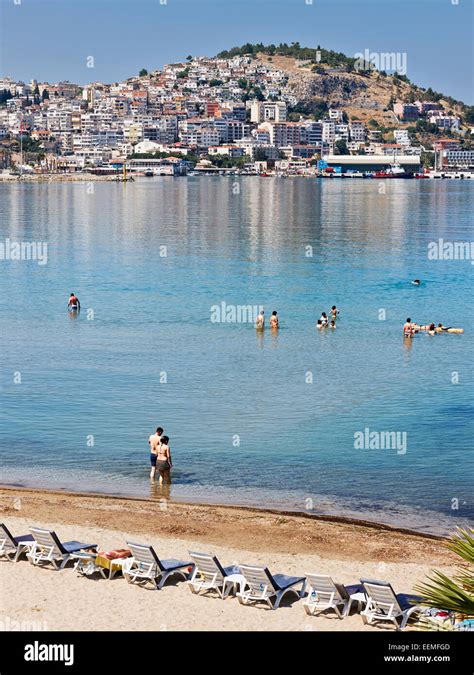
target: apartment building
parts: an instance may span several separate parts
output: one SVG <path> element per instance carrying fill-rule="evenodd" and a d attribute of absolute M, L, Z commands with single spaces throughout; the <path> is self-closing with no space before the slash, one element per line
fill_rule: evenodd
<path fill-rule="evenodd" d="M 276 102 L 264 101 L 252 101 L 250 104 L 250 117 L 251 121 L 258 124 L 262 122 L 285 122 L 287 118 L 287 106 L 285 102 L 280 101 Z"/>
<path fill-rule="evenodd" d="M 350 139 L 351 141 L 360 142 L 365 142 L 366 138 L 366 128 L 364 122 L 357 120 L 351 120 L 349 125 Z"/>
<path fill-rule="evenodd" d="M 418 120 L 420 113 L 418 106 L 414 104 L 411 104 L 398 102 L 394 104 L 393 109 L 394 112 L 400 120 L 405 121 Z"/>
<path fill-rule="evenodd" d="M 411 145 L 411 142 L 409 137 L 409 133 L 407 129 L 398 129 L 394 131 L 394 136 L 395 142 L 403 146 L 407 147 Z"/>
<path fill-rule="evenodd" d="M 458 131 L 460 126 L 460 119 L 454 116 L 441 114 L 438 112 L 434 112 L 428 117 L 428 121 L 433 124 L 442 129 L 451 129 L 454 131 Z"/>

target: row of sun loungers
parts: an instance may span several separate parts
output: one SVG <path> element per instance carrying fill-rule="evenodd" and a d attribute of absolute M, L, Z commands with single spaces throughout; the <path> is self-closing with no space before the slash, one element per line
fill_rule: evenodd
<path fill-rule="evenodd" d="M 216 556 L 197 552 L 189 552 L 189 560 L 161 559 L 152 546 L 126 542 L 131 555 L 123 560 L 121 568 L 126 581 L 131 584 L 143 584 L 150 583 L 157 589 L 161 589 L 171 575 L 180 575 L 194 594 L 214 592 L 223 600 L 233 591 L 242 605 L 264 601 L 271 609 L 277 609 L 283 597 L 289 592 L 304 599 L 304 608 L 309 616 L 332 609 L 341 620 L 350 614 L 352 607 L 356 604 L 364 622 L 392 621 L 398 629 L 403 629 L 411 615 L 421 609 L 419 597 L 405 594 L 396 594 L 388 582 L 376 580 L 361 579 L 359 584 L 348 586 L 336 583 L 328 575 L 310 574 L 300 577 L 271 573 L 267 567 L 241 564 L 237 566 L 224 567 Z M 52 564 L 56 570 L 62 570 L 71 559 L 76 559 L 75 568 L 80 572 L 84 569 L 80 564 L 85 560 L 94 558 L 98 545 L 76 541 L 61 542 L 55 531 L 30 527 L 31 534 L 14 538 L 5 524 L 0 524 L 0 555 L 16 563 L 23 554 L 35 565 Z"/>

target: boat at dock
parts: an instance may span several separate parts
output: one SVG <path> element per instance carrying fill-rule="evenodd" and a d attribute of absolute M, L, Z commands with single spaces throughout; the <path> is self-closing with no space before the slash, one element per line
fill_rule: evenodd
<path fill-rule="evenodd" d="M 393 165 L 388 168 L 380 171 L 376 171 L 373 177 L 378 179 L 383 178 L 383 179 L 390 178 L 413 178 L 413 173 L 405 171 L 400 165 Z"/>

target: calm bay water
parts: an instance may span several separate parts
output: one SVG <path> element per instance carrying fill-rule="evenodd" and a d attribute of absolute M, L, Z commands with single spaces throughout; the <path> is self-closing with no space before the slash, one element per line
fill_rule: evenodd
<path fill-rule="evenodd" d="M 148 483 L 148 435 L 160 424 L 170 436 L 175 468 L 170 498 L 311 510 L 316 513 L 349 515 L 442 533 L 474 517 L 473 489 L 472 362 L 474 323 L 470 307 L 473 267 L 469 261 L 432 261 L 426 254 L 430 240 L 471 241 L 473 184 L 459 181 L 386 181 L 384 195 L 375 181 L 191 177 L 186 179 L 139 179 L 133 184 L 89 184 L 0 185 L 0 240 L 48 242 L 48 263 L 0 261 L 1 373 L 0 461 L 2 483 L 156 497 L 164 495 Z M 211 323 L 211 307 L 224 302 L 228 305 L 264 305 L 267 316 L 277 309 L 282 323 L 278 336 L 258 337 L 252 324 Z M 354 449 L 354 432 L 369 430 L 406 432 L 407 451 Z M 400 333 L 406 316 L 423 323 L 432 321 L 465 328 L 464 335 L 417 336 L 407 346 Z M 316 331 L 316 318 L 334 304 L 342 309 L 336 331 Z M 81 297 L 82 313 L 70 318 L 65 305 L 72 290 Z M 416 276 L 424 281 L 419 288 L 409 283 Z"/>

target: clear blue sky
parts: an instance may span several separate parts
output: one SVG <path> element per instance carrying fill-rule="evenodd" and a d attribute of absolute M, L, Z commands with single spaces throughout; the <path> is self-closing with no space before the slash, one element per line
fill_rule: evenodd
<path fill-rule="evenodd" d="M 82 84 L 92 81 L 114 82 L 136 73 L 140 68 L 155 69 L 166 63 L 184 59 L 188 55 L 213 55 L 219 51 L 248 41 L 270 43 L 299 41 L 302 46 L 321 46 L 351 55 L 368 49 L 375 52 L 403 52 L 407 54 L 407 75 L 412 81 L 472 103 L 473 81 L 473 0 L 312 0 L 268 0 L 130 0 L 0 0 L 1 11 L 0 20 L 0 73 L 28 81 L 33 78 L 52 82 L 65 79 Z M 86 68 L 87 56 L 94 56 L 95 69 Z"/>

